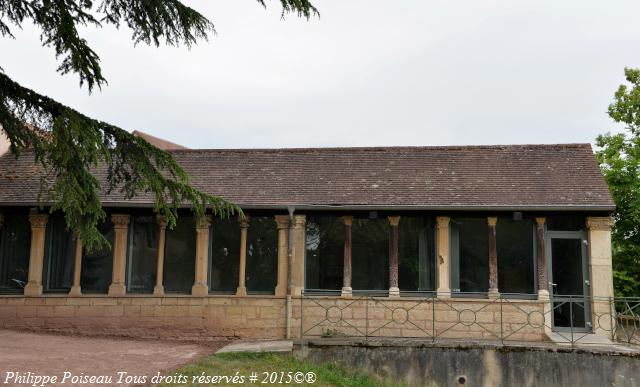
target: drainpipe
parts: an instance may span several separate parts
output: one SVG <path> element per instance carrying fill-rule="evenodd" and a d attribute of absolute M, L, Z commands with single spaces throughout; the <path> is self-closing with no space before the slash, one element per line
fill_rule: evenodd
<path fill-rule="evenodd" d="M 292 315 L 292 269 L 293 247 L 293 227 L 295 206 L 288 206 L 289 219 L 288 230 L 288 242 L 287 265 L 287 284 L 286 307 L 286 338 L 289 339 L 291 338 Z"/>

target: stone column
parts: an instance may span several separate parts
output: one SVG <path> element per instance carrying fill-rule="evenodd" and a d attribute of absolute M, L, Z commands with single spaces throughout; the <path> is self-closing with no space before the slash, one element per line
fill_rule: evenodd
<path fill-rule="evenodd" d="M 549 292 L 549 288 L 547 270 L 546 244 L 545 239 L 545 226 L 546 218 L 542 217 L 535 217 L 536 227 L 536 244 L 537 266 L 538 295 L 538 299 L 544 301 L 549 300 L 550 295 Z"/>
<path fill-rule="evenodd" d="M 278 259 L 277 282 L 275 290 L 275 296 L 284 297 L 287 293 L 288 281 L 287 277 L 288 271 L 288 235 L 289 219 L 288 215 L 276 215 L 275 220 L 277 224 L 278 232 Z"/>
<path fill-rule="evenodd" d="M 389 295 L 391 297 L 400 297 L 400 292 L 398 282 L 398 258 L 399 253 L 398 238 L 398 229 L 400 218 L 400 216 L 389 216 L 388 219 L 390 224 L 391 230 L 391 250 L 389 260 L 389 284 L 390 282 Z"/>
<path fill-rule="evenodd" d="M 81 239 L 78 237 L 76 237 L 76 245 L 74 261 L 74 271 L 73 284 L 69 292 L 69 296 L 76 297 L 82 295 L 81 288 L 81 275 L 82 265 L 83 247 Z"/>
<path fill-rule="evenodd" d="M 239 219 L 241 235 L 240 233 L 240 248 L 239 281 L 239 285 L 237 289 L 236 296 L 247 296 L 246 283 L 246 266 L 247 244 L 247 233 L 249 225 L 249 218 L 246 214 L 244 218 Z"/>
<path fill-rule="evenodd" d="M 32 213 L 28 217 L 31 224 L 31 240 L 29 265 L 28 282 L 25 287 L 24 292 L 24 296 L 38 296 L 42 295 L 43 262 L 44 258 L 45 242 L 46 226 L 48 219 L 48 215 L 44 214 Z"/>
<path fill-rule="evenodd" d="M 498 274 L 497 251 L 496 231 L 497 217 L 487 217 L 488 231 L 489 259 L 489 287 L 488 294 L 489 298 L 499 298 L 498 281 Z"/>
<path fill-rule="evenodd" d="M 611 217 L 587 217 L 588 239 L 588 252 L 590 279 L 590 288 L 593 299 L 592 306 L 592 322 L 595 334 L 606 336 L 611 336 L 611 322 L 616 319 L 611 317 L 614 309 L 610 299 L 614 297 L 612 269 L 611 230 L 613 223 Z"/>
<path fill-rule="evenodd" d="M 202 297 L 207 296 L 209 292 L 208 280 L 209 244 L 209 236 L 212 219 L 210 215 L 206 215 L 196 221 L 196 248 L 195 281 L 190 295 Z"/>
<path fill-rule="evenodd" d="M 306 231 L 306 215 L 294 215 L 293 234 L 293 250 L 291 266 L 292 288 L 292 296 L 300 297 L 304 288 L 305 280 L 304 276 L 305 270 L 306 238 L 305 239 Z"/>
<path fill-rule="evenodd" d="M 126 288 L 125 281 L 128 234 L 128 227 L 130 219 L 130 216 L 126 214 L 113 214 L 111 218 L 114 230 L 114 239 L 112 247 L 113 251 L 113 264 L 112 281 L 109 287 L 108 295 L 114 297 L 124 296 L 126 293 Z"/>
<path fill-rule="evenodd" d="M 343 216 L 343 220 L 345 228 L 344 244 L 343 257 L 343 286 L 341 292 L 342 296 L 352 296 L 352 228 L 353 216 Z"/>
<path fill-rule="evenodd" d="M 449 229 L 450 217 L 436 217 L 437 227 L 437 272 L 438 276 L 437 281 L 438 285 L 437 292 L 437 297 L 442 298 L 447 298 L 451 296 L 450 279 L 450 234 Z"/>
<path fill-rule="evenodd" d="M 159 233 L 158 237 L 157 256 L 157 265 L 156 284 L 154 288 L 153 294 L 156 296 L 164 296 L 163 276 L 164 268 L 164 264 L 165 244 L 167 221 L 165 215 L 158 215 L 156 219 L 157 224 Z"/>

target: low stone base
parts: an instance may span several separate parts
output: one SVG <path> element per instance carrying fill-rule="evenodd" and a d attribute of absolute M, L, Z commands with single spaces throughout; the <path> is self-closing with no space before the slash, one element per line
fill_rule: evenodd
<path fill-rule="evenodd" d="M 250 296 L 241 298 L 220 296 L 205 297 L 179 296 L 152 297 L 146 296 L 106 297 L 76 297 L 46 296 L 37 298 L 18 296 L 0 297 L 0 328 L 96 336 L 113 336 L 156 339 L 189 340 L 213 340 L 220 337 L 243 338 L 262 338 L 269 339 L 284 338 L 286 331 L 286 306 L 285 299 L 271 296 Z"/>

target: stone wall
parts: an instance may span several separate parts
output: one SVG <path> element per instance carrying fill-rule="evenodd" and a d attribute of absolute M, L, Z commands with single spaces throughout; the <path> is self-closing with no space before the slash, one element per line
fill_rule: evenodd
<path fill-rule="evenodd" d="M 28 330 L 73 334 L 190 340 L 212 339 L 222 337 L 284 338 L 286 325 L 285 299 L 268 296 L 227 297 L 222 296 L 198 297 L 169 295 L 162 297 L 136 296 L 118 297 L 92 296 L 74 297 L 50 296 L 34 298 L 15 296 L 0 297 L 0 328 Z"/>
<path fill-rule="evenodd" d="M 438 338 L 448 339 L 465 338 L 489 340 L 541 341 L 546 339 L 545 328 L 549 327 L 550 321 L 544 316 L 544 304 L 536 300 L 496 299 L 475 299 L 453 298 L 448 299 L 430 298 L 363 298 L 309 297 L 303 299 L 303 333 L 305 337 L 392 337 L 433 339 Z M 294 308 L 296 336 L 300 335 L 299 308 Z"/>
<path fill-rule="evenodd" d="M 471 346 L 443 347 L 391 346 L 372 347 L 344 345 L 312 346 L 298 352 L 301 356 L 315 362 L 333 362 L 349 369 L 358 369 L 394 383 L 401 383 L 412 386 L 547 386 L 551 387 L 572 386 L 598 387 L 605 386 L 627 386 L 634 387 L 640 385 L 640 356 L 636 353 L 627 353 L 560 350 L 551 348 L 521 347 L 487 347 Z"/>

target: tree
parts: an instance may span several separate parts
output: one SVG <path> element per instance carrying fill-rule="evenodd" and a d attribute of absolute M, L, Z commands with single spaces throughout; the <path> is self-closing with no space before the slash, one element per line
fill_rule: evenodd
<path fill-rule="evenodd" d="M 188 175 L 169 153 L 156 148 L 145 141 L 116 126 L 90 118 L 71 108 L 18 84 L 5 74 L 0 66 L 0 125 L 10 140 L 11 150 L 17 157 L 27 149 L 32 149 L 36 159 L 45 172 L 42 182 L 41 197 L 52 204 L 50 211 L 62 210 L 70 230 L 80 237 L 87 248 L 92 249 L 107 243 L 96 227 L 105 219 L 98 191 L 120 190 L 129 198 L 141 192 L 151 192 L 155 198 L 155 212 L 166 215 L 171 228 L 175 224 L 178 208 L 189 203 L 198 217 L 209 209 L 216 215 L 225 217 L 242 211 L 237 206 L 223 199 L 201 192 L 189 185 Z M 134 44 L 161 45 L 185 45 L 189 47 L 215 33 L 214 25 L 204 16 L 177 0 L 104 0 L 98 5 L 89 0 L 0 0 L 0 35 L 13 38 L 11 27 L 21 28 L 23 23 L 30 21 L 41 31 L 42 46 L 54 48 L 56 56 L 61 61 L 57 71 L 62 74 L 75 73 L 79 76 L 80 87 L 86 86 L 89 92 L 108 84 L 102 73 L 99 56 L 80 35 L 78 26 L 126 25 L 131 30 Z M 282 16 L 291 12 L 308 19 L 319 13 L 309 0 L 281 0 Z M 106 169 L 106 187 L 91 173 L 98 168 Z M 265 0 L 257 0 L 265 8 Z"/>
<path fill-rule="evenodd" d="M 640 229 L 640 69 L 633 69 L 625 68 L 626 81 L 631 85 L 621 85 L 615 93 L 614 102 L 608 107 L 608 114 L 616 122 L 625 124 L 625 133 L 599 135 L 597 139 L 598 150 L 596 155 L 602 171 L 611 191 L 616 206 L 612 236 L 614 281 L 616 296 L 629 296 L 640 297 Z"/>

